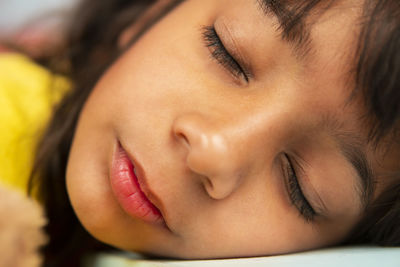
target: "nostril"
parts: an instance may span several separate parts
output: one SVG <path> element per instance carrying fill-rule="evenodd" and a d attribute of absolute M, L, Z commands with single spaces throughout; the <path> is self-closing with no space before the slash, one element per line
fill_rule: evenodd
<path fill-rule="evenodd" d="M 191 144 L 190 140 L 192 139 L 193 132 L 196 132 L 196 130 L 192 128 L 195 127 L 191 124 L 193 124 L 191 117 L 185 116 L 181 116 L 177 118 L 174 120 L 172 127 L 173 134 L 176 140 L 180 143 L 189 148 Z"/>
<path fill-rule="evenodd" d="M 236 187 L 237 184 L 232 180 L 235 178 L 233 178 L 229 180 L 219 180 L 225 178 L 221 177 L 207 177 L 205 181 L 203 182 L 204 188 L 208 195 L 210 197 L 215 200 L 219 200 L 227 198 L 230 195 L 234 192 L 237 186 Z"/>
<path fill-rule="evenodd" d="M 190 147 L 190 144 L 188 138 L 182 133 L 175 133 L 176 138 L 185 145 L 185 146 Z"/>

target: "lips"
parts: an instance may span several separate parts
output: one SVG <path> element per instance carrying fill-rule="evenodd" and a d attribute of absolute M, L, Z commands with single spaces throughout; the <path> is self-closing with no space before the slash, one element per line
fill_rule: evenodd
<path fill-rule="evenodd" d="M 110 177 L 112 190 L 116 198 L 120 205 L 126 213 L 133 217 L 143 220 L 144 222 L 156 224 L 163 224 L 164 220 L 159 210 L 149 199 L 152 194 L 146 189 L 145 180 L 141 167 L 136 162 L 132 162 L 126 151 L 123 148 L 119 142 L 113 156 Z"/>

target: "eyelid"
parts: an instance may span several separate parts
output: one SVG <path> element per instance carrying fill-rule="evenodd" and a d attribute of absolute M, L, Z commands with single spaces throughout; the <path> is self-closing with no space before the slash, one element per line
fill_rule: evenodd
<path fill-rule="evenodd" d="M 301 178 L 298 174 L 298 168 L 297 164 L 293 158 L 286 153 L 283 153 L 284 163 L 283 169 L 286 189 L 289 196 L 291 202 L 296 208 L 304 219 L 308 222 L 313 222 L 316 215 L 318 215 L 313 206 L 310 202 L 306 194 L 305 193 L 304 188 L 301 184 Z"/>
<path fill-rule="evenodd" d="M 226 48 L 222 42 L 214 26 L 204 26 L 202 35 L 205 47 L 208 48 L 211 57 L 215 60 L 227 71 L 235 78 L 235 83 L 241 86 L 248 84 L 249 80 L 240 64 L 230 53 Z M 245 81 L 245 84 L 242 83 Z"/>
<path fill-rule="evenodd" d="M 320 217 L 324 217 L 328 210 L 324 202 L 311 182 L 307 182 L 308 186 L 304 186 L 306 180 L 309 180 L 307 171 L 305 170 L 304 166 L 308 166 L 310 165 L 299 156 L 298 157 L 297 153 L 293 153 L 292 155 L 291 153 L 291 160 L 296 166 L 296 172 L 298 176 L 299 180 L 299 185 L 302 186 L 302 190 L 304 194 L 307 198 L 315 211 Z"/>
<path fill-rule="evenodd" d="M 229 52 L 238 62 L 249 79 L 253 79 L 253 72 L 250 63 L 248 59 L 244 54 L 242 46 L 238 42 L 236 37 L 235 39 L 235 35 L 232 30 L 233 26 L 229 26 L 229 24 L 225 18 L 221 17 L 221 18 L 217 19 L 214 26 L 222 42 L 225 47 Z"/>

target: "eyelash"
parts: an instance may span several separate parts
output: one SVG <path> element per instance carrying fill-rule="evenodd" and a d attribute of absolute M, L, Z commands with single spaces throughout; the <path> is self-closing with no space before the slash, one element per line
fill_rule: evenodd
<path fill-rule="evenodd" d="M 249 77 L 250 77 L 249 73 L 245 71 L 245 70 L 238 62 L 229 52 L 225 47 L 217 33 L 214 26 L 204 26 L 202 29 L 202 36 L 206 47 L 210 49 L 211 56 L 220 64 L 232 74 L 237 78 L 243 78 L 247 82 L 249 82 Z"/>
<path fill-rule="evenodd" d="M 300 214 L 305 220 L 307 222 L 313 222 L 314 218 L 317 214 L 307 200 L 303 193 L 297 177 L 295 169 L 291 159 L 287 154 L 284 154 L 285 160 L 285 166 L 284 170 L 286 178 L 286 184 L 290 199 L 292 203 L 298 210 Z"/>

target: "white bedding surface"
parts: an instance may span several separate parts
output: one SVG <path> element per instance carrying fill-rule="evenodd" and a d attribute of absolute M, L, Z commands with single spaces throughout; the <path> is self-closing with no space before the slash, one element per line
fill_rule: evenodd
<path fill-rule="evenodd" d="M 216 266 L 233 267 L 245 266 L 246 267 L 258 267 L 262 266 L 273 267 L 307 267 L 311 266 L 342 267 L 358 266 L 365 267 L 400 267 L 400 248 L 363 247 L 339 247 L 292 254 L 287 255 L 264 257 L 245 258 L 220 260 L 192 261 L 148 260 L 138 259 L 134 259 L 130 256 L 113 254 L 104 254 L 96 257 L 92 263 L 87 266 L 102 267 L 193 267 L 212 267 Z"/>

